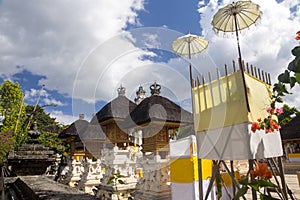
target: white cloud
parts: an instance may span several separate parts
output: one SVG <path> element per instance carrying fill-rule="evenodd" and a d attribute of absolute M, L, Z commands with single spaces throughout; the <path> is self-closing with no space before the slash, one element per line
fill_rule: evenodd
<path fill-rule="evenodd" d="M 54 110 L 50 112 L 51 117 L 56 118 L 56 121 L 64 125 L 69 125 L 79 118 L 78 116 L 69 115 L 65 115 L 62 111 L 56 110 Z"/>
<path fill-rule="evenodd" d="M 43 100 L 46 106 L 47 105 L 62 106 L 67 105 L 59 100 L 57 100 L 53 98 L 44 98 Z"/>
<path fill-rule="evenodd" d="M 47 91 L 43 89 L 38 90 L 33 88 L 32 88 L 28 91 L 27 89 L 24 93 L 25 95 L 25 99 L 29 101 L 38 101 L 36 100 L 40 97 L 48 97 L 49 95 Z"/>
<path fill-rule="evenodd" d="M 13 74 L 26 68 L 29 71 L 34 71 L 35 74 L 44 75 L 46 78 L 40 81 L 40 84 L 46 84 L 46 87 L 51 90 L 57 90 L 61 93 L 71 95 L 73 84 L 76 74 L 81 62 L 91 49 L 95 48 L 96 45 L 121 32 L 129 24 L 138 24 L 136 11 L 143 9 L 143 0 L 125 0 L 121 1 L 115 0 L 108 1 L 104 0 L 93 0 L 88 2 L 83 0 L 73 1 L 68 0 L 64 1 L 57 0 L 51 1 L 37 1 L 29 0 L 24 4 L 17 0 L 2 0 L 0 8 L 0 42 L 1 46 L 0 67 L 2 76 L 9 74 Z M 21 65 L 21 68 L 16 68 L 17 65 Z"/>

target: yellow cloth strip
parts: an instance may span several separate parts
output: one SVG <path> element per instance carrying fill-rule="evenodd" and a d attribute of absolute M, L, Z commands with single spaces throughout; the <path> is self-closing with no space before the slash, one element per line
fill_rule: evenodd
<path fill-rule="evenodd" d="M 170 178 L 171 182 L 178 183 L 191 183 L 195 181 L 198 181 L 198 160 L 197 156 L 194 156 L 190 158 L 183 158 L 173 159 L 171 160 L 170 169 L 171 173 L 170 174 Z M 213 161 L 209 160 L 202 159 L 202 175 L 204 181 L 212 176 L 212 162 Z"/>
<path fill-rule="evenodd" d="M 288 157 L 291 158 L 300 158 L 300 153 L 291 153 L 293 154 L 288 154 Z"/>
<path fill-rule="evenodd" d="M 221 176 L 223 180 L 225 185 L 228 186 L 232 186 L 232 181 L 231 176 L 227 173 L 222 173 Z M 242 179 L 241 178 L 240 173 L 237 171 L 236 170 L 234 174 L 236 182 L 238 183 L 238 180 Z"/>

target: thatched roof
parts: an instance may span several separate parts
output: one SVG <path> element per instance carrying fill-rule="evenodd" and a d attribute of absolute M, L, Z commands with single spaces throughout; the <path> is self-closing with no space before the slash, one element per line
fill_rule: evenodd
<path fill-rule="evenodd" d="M 100 125 L 98 124 L 89 124 L 85 131 L 79 134 L 74 140 L 76 142 L 81 141 L 79 140 L 86 141 L 92 141 L 90 140 L 99 141 L 104 141 L 106 140 L 106 136 L 104 131 Z"/>
<path fill-rule="evenodd" d="M 280 130 L 282 140 L 290 140 L 299 139 L 300 141 L 300 115 L 294 117 L 290 122 L 282 126 Z"/>
<path fill-rule="evenodd" d="M 193 121 L 193 117 L 191 113 L 185 110 L 178 105 L 166 98 L 158 95 L 152 95 L 152 96 L 145 98 L 126 118 L 123 124 L 124 128 L 129 128 L 151 122 L 159 121 L 166 122 L 184 123 L 191 124 Z"/>
<path fill-rule="evenodd" d="M 87 128 L 89 124 L 89 122 L 85 120 L 81 119 L 79 119 L 77 120 L 71 124 L 68 128 L 65 129 L 61 132 L 60 133 L 58 137 L 59 138 L 67 138 L 69 137 L 78 135 L 84 132 Z"/>
<path fill-rule="evenodd" d="M 91 121 L 92 124 L 100 123 L 112 118 L 117 119 L 123 119 L 127 116 L 128 116 L 131 111 L 136 107 L 136 104 L 134 103 L 126 97 L 122 95 L 119 95 L 118 97 L 114 99 L 110 102 L 105 105 L 100 111 L 98 111 Z"/>
<path fill-rule="evenodd" d="M 44 128 L 44 131 L 54 133 L 59 133 L 61 131 L 61 127 L 55 124 L 51 125 L 50 125 Z"/>
<path fill-rule="evenodd" d="M 76 144 L 76 148 L 77 150 L 82 149 L 88 150 L 89 153 L 94 157 L 100 158 L 101 150 L 103 148 L 103 144 L 105 144 L 107 140 L 106 141 L 106 136 L 104 132 L 99 124 L 94 124 L 96 125 L 89 124 L 88 128 L 87 128 L 83 134 L 77 135 L 74 140 L 74 141 Z"/>

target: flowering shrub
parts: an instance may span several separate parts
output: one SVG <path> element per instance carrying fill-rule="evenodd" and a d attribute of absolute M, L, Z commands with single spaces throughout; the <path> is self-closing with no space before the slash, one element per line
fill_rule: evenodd
<path fill-rule="evenodd" d="M 283 113 L 283 108 L 273 108 L 271 107 L 267 109 L 267 111 L 269 114 L 270 115 L 266 118 L 262 120 L 261 118 L 257 119 L 257 122 L 252 122 L 251 131 L 254 132 L 257 130 L 265 130 L 266 133 L 269 133 L 275 131 L 273 130 L 277 130 L 277 132 L 280 128 L 280 126 L 277 121 L 273 116 L 277 116 Z"/>
<path fill-rule="evenodd" d="M 258 122 L 253 122 L 252 125 L 252 131 L 254 132 L 257 130 L 264 129 L 267 133 L 271 132 L 280 128 L 277 121 L 272 118 L 272 115 L 277 115 L 282 114 L 283 110 L 284 109 L 275 109 L 275 103 L 283 103 L 283 101 L 282 97 L 283 97 L 288 94 L 291 94 L 286 87 L 287 84 L 289 84 L 291 90 L 295 85 L 297 82 L 300 86 L 300 47 L 299 45 L 295 47 L 294 47 L 291 52 L 294 57 L 294 61 L 293 59 L 288 65 L 287 69 L 282 73 L 278 76 L 278 83 L 273 84 L 273 97 L 271 105 L 271 106 L 272 107 L 267 110 L 270 114 L 268 117 L 263 120 L 259 119 L 258 118 Z M 300 39 L 300 32 L 299 30 L 296 34 L 295 40 L 299 41 Z"/>
<path fill-rule="evenodd" d="M 8 131 L 4 133 L 0 133 L 0 164 L 1 164 L 4 158 L 8 152 L 12 149 L 13 149 L 14 145 L 14 140 L 11 133 L 9 132 L 11 131 Z"/>
<path fill-rule="evenodd" d="M 267 187 L 273 188 L 277 188 L 278 186 L 272 183 L 270 180 L 271 179 L 273 174 L 272 173 L 266 163 L 258 162 L 256 162 L 253 170 L 250 170 L 250 171 L 246 177 L 239 181 L 239 182 L 242 186 L 236 194 L 235 199 L 238 199 L 247 193 L 248 189 L 253 189 L 257 192 L 260 193 L 260 199 L 275 199 L 270 196 L 265 193 L 265 192 L 266 191 L 261 189 Z M 254 179 L 250 180 L 249 175 L 250 173 Z"/>

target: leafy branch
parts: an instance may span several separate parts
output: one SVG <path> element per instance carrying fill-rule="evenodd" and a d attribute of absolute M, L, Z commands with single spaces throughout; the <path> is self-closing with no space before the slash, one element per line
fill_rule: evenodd
<path fill-rule="evenodd" d="M 120 184 L 127 184 L 121 179 L 125 177 L 123 176 L 118 172 L 114 174 L 109 178 L 109 179 L 107 183 L 107 184 L 111 185 L 109 184 L 113 184 L 115 188 L 115 191 L 118 192 L 118 190 L 117 185 Z M 117 194 L 118 199 L 119 199 L 119 195 Z"/>

